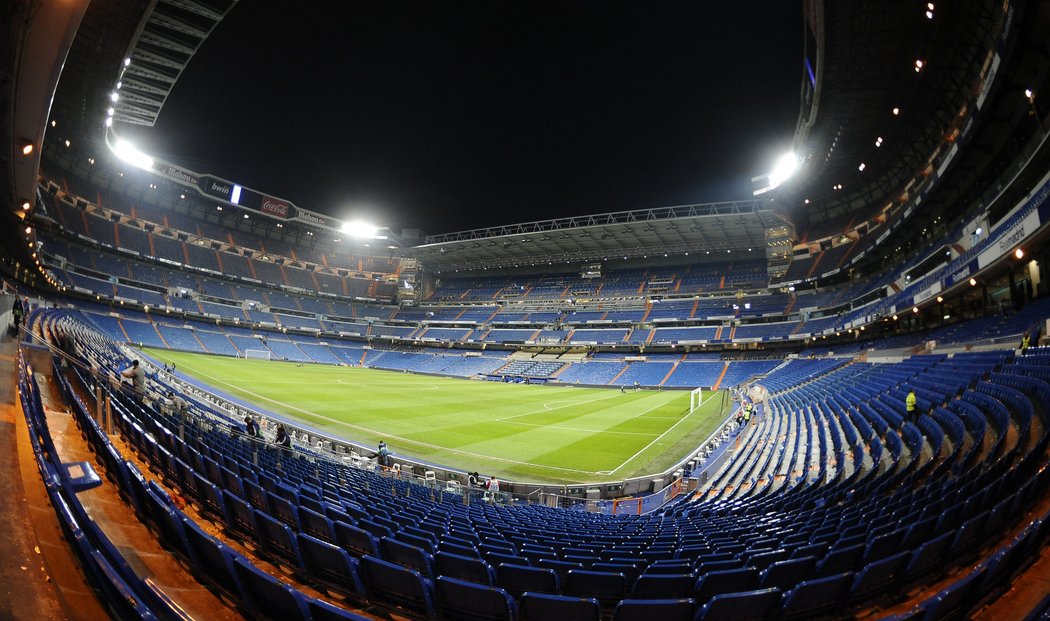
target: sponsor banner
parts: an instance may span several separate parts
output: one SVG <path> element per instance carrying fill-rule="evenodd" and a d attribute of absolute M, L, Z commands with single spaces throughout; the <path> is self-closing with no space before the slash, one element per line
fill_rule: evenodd
<path fill-rule="evenodd" d="M 940 282 L 935 282 L 934 284 L 919 292 L 914 296 L 913 303 L 918 304 L 933 297 L 942 291 L 942 287 Z"/>
<path fill-rule="evenodd" d="M 999 55 L 995 52 L 990 66 L 981 87 L 976 103 L 978 110 L 982 107 L 987 96 L 996 77 L 1001 60 Z"/>
<path fill-rule="evenodd" d="M 1023 220 L 1012 227 L 996 241 L 990 244 L 978 257 L 978 268 L 982 269 L 1001 257 L 1012 251 L 1016 246 L 1039 228 L 1040 219 L 1038 210 L 1033 210 Z"/>
<path fill-rule="evenodd" d="M 295 213 L 294 218 L 305 223 L 334 230 L 340 230 L 340 223 L 336 220 L 323 215 L 307 211 L 299 208 L 295 208 Z"/>
<path fill-rule="evenodd" d="M 155 172 L 175 182 L 186 185 L 199 187 L 199 179 L 196 174 L 173 165 L 160 163 L 155 165 Z"/>
<path fill-rule="evenodd" d="M 233 192 L 234 184 L 209 175 L 199 177 L 198 188 L 206 195 L 218 198 L 225 201 L 231 201 Z"/>
<path fill-rule="evenodd" d="M 943 176 L 945 171 L 958 152 L 959 148 L 958 143 L 952 145 L 947 156 L 943 160 L 937 170 L 938 177 Z"/>
<path fill-rule="evenodd" d="M 276 198 L 267 195 L 263 195 L 259 210 L 263 213 L 281 219 L 289 219 L 292 215 L 292 208 L 289 202 Z"/>
<path fill-rule="evenodd" d="M 945 287 L 950 287 L 958 283 L 968 281 L 971 275 L 976 272 L 978 268 L 976 261 L 970 261 L 960 269 L 950 274 L 945 278 L 944 283 Z"/>

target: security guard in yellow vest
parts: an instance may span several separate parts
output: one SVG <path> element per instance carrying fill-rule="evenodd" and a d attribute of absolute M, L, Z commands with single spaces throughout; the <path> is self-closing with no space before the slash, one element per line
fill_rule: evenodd
<path fill-rule="evenodd" d="M 911 389 L 908 394 L 906 398 L 906 408 L 908 419 L 914 421 L 915 417 L 916 410 L 917 398 L 914 389 Z"/>

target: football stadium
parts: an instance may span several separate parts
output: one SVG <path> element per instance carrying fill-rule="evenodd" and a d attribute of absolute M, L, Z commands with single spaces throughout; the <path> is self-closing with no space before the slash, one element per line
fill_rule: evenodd
<path fill-rule="evenodd" d="M 0 514 L 9 544 L 0 555 L 0 619 L 396 619 L 481 620 L 1038 619 L 1050 615 L 1050 288 L 1040 273 L 1050 260 L 1050 1 L 1028 0 L 796 2 L 788 12 L 800 28 L 791 49 L 772 50 L 776 18 L 719 27 L 714 7 L 709 22 L 674 12 L 602 31 L 615 8 L 566 6 L 560 23 L 531 4 L 487 7 L 372 5 L 282 7 L 288 41 L 317 59 L 309 104 L 295 123 L 272 119 L 290 98 L 271 93 L 270 75 L 296 78 L 300 69 L 236 20 L 265 8 L 229 0 L 15 0 L 8 9 L 0 59 L 2 284 Z M 620 28 L 663 34 L 670 23 L 789 60 L 792 104 L 754 101 L 765 119 L 705 107 L 706 125 L 749 129 L 756 141 L 772 118 L 791 118 L 789 150 L 747 172 L 747 190 L 665 207 L 661 177 L 642 177 L 637 188 L 607 172 L 611 193 L 580 201 L 570 188 L 594 188 L 586 165 L 533 175 L 529 184 L 569 198 L 530 208 L 509 188 L 505 205 L 488 204 L 408 178 L 397 191 L 434 195 L 427 213 L 372 210 L 369 218 L 321 203 L 267 168 L 261 143 L 227 140 L 206 158 L 173 145 L 254 115 L 294 152 L 296 131 L 354 141 L 320 119 L 341 116 L 345 74 L 397 78 L 402 56 L 363 53 L 392 27 L 417 43 L 424 75 L 449 63 L 482 94 L 541 90 L 531 68 L 598 66 L 610 76 L 629 65 L 654 74 L 663 54 Z M 332 152 L 303 153 L 301 176 L 322 191 L 384 186 L 401 161 L 380 148 L 344 178 L 319 174 Z M 511 112 L 415 119 L 393 100 L 368 121 L 473 136 L 519 122 Z M 533 173 L 514 140 L 477 161 L 449 162 L 442 175 L 487 161 Z M 497 66 L 511 47 L 522 69 L 483 79 L 467 70 L 469 57 Z M 246 35 L 269 61 L 217 60 L 214 45 L 243 50 Z M 629 106 L 647 95 L 673 102 L 675 92 L 624 79 Z M 201 69 L 215 71 L 206 90 L 242 98 L 243 108 L 205 105 Z M 324 41 L 322 23 L 349 29 L 341 56 Z M 565 58 L 515 48 L 526 30 Z M 441 31 L 456 12 L 484 14 L 454 35 Z M 699 73 L 705 99 L 736 84 Z M 683 175 L 692 166 L 654 159 L 651 173 Z M 602 112 L 568 111 L 554 132 Z M 723 143 L 705 162 L 729 162 L 734 145 Z M 167 121 L 188 104 L 201 124 Z M 650 137 L 674 161 L 686 153 Z M 397 6 L 385 27 L 373 13 Z M 646 144 L 622 146 L 644 158 Z"/>

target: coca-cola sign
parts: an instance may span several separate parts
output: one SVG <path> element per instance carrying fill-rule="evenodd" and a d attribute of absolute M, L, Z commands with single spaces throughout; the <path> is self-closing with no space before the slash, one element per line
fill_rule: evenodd
<path fill-rule="evenodd" d="M 286 219 L 290 217 L 290 206 L 288 202 L 279 199 L 264 195 L 260 209 L 262 212 L 275 217 Z"/>

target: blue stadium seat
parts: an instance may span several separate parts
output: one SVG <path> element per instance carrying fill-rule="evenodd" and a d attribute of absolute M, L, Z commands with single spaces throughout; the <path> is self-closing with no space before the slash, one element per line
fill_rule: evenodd
<path fill-rule="evenodd" d="M 795 559 L 784 560 L 775 562 L 760 573 L 759 582 L 759 588 L 778 587 L 785 590 L 793 587 L 804 580 L 812 576 L 816 563 L 816 559 L 812 557 L 804 557 Z"/>
<path fill-rule="evenodd" d="M 984 578 L 985 568 L 980 567 L 947 587 L 922 604 L 924 613 L 921 617 L 923 621 L 939 621 L 943 619 L 965 618 L 978 599 L 979 592 L 978 588 Z"/>
<path fill-rule="evenodd" d="M 616 573 L 622 573 L 625 579 L 625 583 L 629 586 L 633 584 L 645 567 L 644 563 L 632 561 L 622 561 L 617 559 L 611 561 L 594 563 L 588 568 L 593 571 Z"/>
<path fill-rule="evenodd" d="M 452 621 L 514 621 L 517 609 L 514 599 L 502 588 L 495 587 L 449 577 L 441 576 L 435 582 L 439 610 L 443 618 Z"/>
<path fill-rule="evenodd" d="M 539 567 L 551 569 L 557 573 L 560 581 L 563 585 L 567 577 L 567 575 L 570 570 L 576 569 L 583 570 L 582 564 L 569 562 L 553 559 L 540 559 L 537 563 Z"/>
<path fill-rule="evenodd" d="M 823 577 L 857 569 L 861 563 L 865 550 L 865 544 L 855 544 L 850 546 L 840 547 L 832 547 L 816 566 L 816 577 Z"/>
<path fill-rule="evenodd" d="M 227 527 L 231 533 L 251 543 L 249 545 L 254 546 L 257 539 L 257 529 L 254 510 L 247 502 L 233 494 L 228 490 L 224 490 L 224 502 L 227 514 Z"/>
<path fill-rule="evenodd" d="M 334 527 L 332 521 L 322 514 L 304 507 L 299 509 L 298 513 L 301 521 L 301 531 L 309 535 L 330 543 L 335 543 Z"/>
<path fill-rule="evenodd" d="M 494 570 L 485 562 L 477 558 L 462 556 L 446 552 L 439 552 L 434 555 L 434 569 L 438 575 L 464 580 L 485 585 L 494 585 L 496 577 Z"/>
<path fill-rule="evenodd" d="M 519 609 L 519 621 L 599 621 L 601 617 L 600 606 L 597 600 L 593 598 L 584 598 L 527 592 L 520 598 Z"/>
<path fill-rule="evenodd" d="M 701 607 L 696 616 L 697 621 L 760 621 L 773 618 L 778 610 L 780 605 L 782 593 L 779 588 L 766 589 L 740 592 L 717 595 Z"/>
<path fill-rule="evenodd" d="M 526 592 L 553 594 L 559 593 L 559 578 L 555 571 L 551 569 L 506 563 L 501 563 L 497 569 L 497 585 L 503 588 L 515 597 L 519 597 Z"/>
<path fill-rule="evenodd" d="M 284 564 L 292 568 L 298 568 L 302 565 L 295 534 L 288 525 L 261 511 L 256 510 L 255 515 L 255 521 L 257 525 L 258 540 L 261 554 L 276 563 Z"/>
<path fill-rule="evenodd" d="M 908 581 L 914 580 L 931 572 L 940 564 L 951 544 L 956 534 L 954 529 L 922 544 L 918 549 L 914 551 L 904 572 L 904 579 Z"/>
<path fill-rule="evenodd" d="M 563 595 L 597 599 L 603 607 L 611 608 L 624 596 L 626 589 L 626 582 L 623 573 L 600 572 L 575 569 L 568 571 L 563 587 Z"/>
<path fill-rule="evenodd" d="M 422 549 L 389 537 L 385 537 L 380 540 L 380 548 L 383 559 L 404 567 L 418 571 L 428 578 L 432 579 L 434 575 L 433 566 L 433 556 Z"/>
<path fill-rule="evenodd" d="M 374 601 L 388 603 L 427 617 L 435 617 L 433 583 L 419 572 L 370 556 L 363 556 L 360 561 L 360 576 L 369 599 Z"/>
<path fill-rule="evenodd" d="M 648 599 L 686 599 L 692 596 L 696 580 L 694 574 L 644 574 L 636 580 L 630 593 L 630 597 L 637 600 Z"/>
<path fill-rule="evenodd" d="M 696 607 L 693 599 L 683 598 L 677 599 L 622 599 L 613 611 L 612 621 L 650 621 L 656 619 L 663 621 L 692 621 Z"/>
<path fill-rule="evenodd" d="M 307 607 L 313 621 L 370 621 L 370 618 L 337 607 L 324 601 L 313 598 L 305 598 Z"/>
<path fill-rule="evenodd" d="M 232 559 L 232 551 L 226 546 L 205 532 L 190 518 L 183 519 L 184 530 L 191 553 L 193 571 L 199 578 L 203 578 L 211 587 L 220 592 L 231 596 L 235 599 L 241 596 L 237 590 Z"/>
<path fill-rule="evenodd" d="M 300 592 L 256 568 L 252 563 L 242 556 L 236 555 L 233 560 L 234 569 L 241 595 L 240 602 L 252 618 L 277 621 L 301 619 L 305 621 L 309 621 L 310 614 Z"/>
<path fill-rule="evenodd" d="M 359 576 L 358 561 L 341 548 L 333 544 L 321 540 L 304 533 L 297 534 L 298 546 L 303 565 L 308 574 L 327 589 L 360 597 L 364 597 L 364 589 Z"/>
<path fill-rule="evenodd" d="M 333 524 L 337 544 L 354 556 L 379 555 L 379 540 L 371 533 L 361 528 L 336 520 Z"/>
<path fill-rule="evenodd" d="M 715 596 L 722 594 L 751 590 L 757 587 L 759 571 L 753 567 L 712 571 L 702 575 L 697 579 L 693 597 L 699 604 L 703 604 Z"/>
<path fill-rule="evenodd" d="M 866 566 L 857 573 L 851 586 L 849 599 L 850 605 L 860 605 L 871 601 L 883 593 L 895 586 L 911 556 L 910 552 L 901 552 L 886 558 L 876 561 Z"/>
<path fill-rule="evenodd" d="M 800 583 L 793 589 L 785 593 L 779 617 L 785 619 L 808 619 L 826 616 L 834 616 L 841 609 L 854 577 L 851 571 L 839 574 L 805 581 Z"/>

